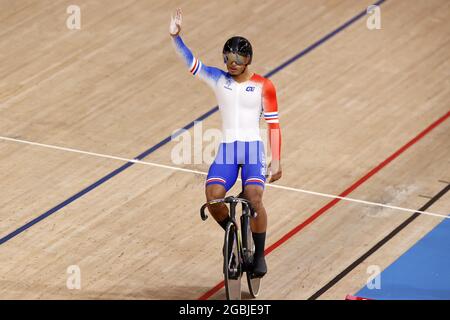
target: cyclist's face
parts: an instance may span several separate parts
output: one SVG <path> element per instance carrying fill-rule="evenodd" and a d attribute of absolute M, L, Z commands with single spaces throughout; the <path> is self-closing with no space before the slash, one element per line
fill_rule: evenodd
<path fill-rule="evenodd" d="M 229 74 L 233 75 L 237 75 L 235 76 L 242 74 L 244 71 L 246 66 L 244 65 L 239 65 L 234 62 L 230 63 L 227 63 L 227 67 Z"/>
<path fill-rule="evenodd" d="M 249 60 L 249 57 L 245 57 L 238 54 L 231 53 L 227 53 L 229 54 L 224 55 L 224 58 L 229 74 L 234 75 L 239 75 L 244 71 Z"/>

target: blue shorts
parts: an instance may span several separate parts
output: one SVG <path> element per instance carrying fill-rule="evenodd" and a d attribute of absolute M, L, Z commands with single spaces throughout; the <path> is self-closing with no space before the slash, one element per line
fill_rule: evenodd
<path fill-rule="evenodd" d="M 215 184 L 223 185 L 228 192 L 236 182 L 240 168 L 241 168 L 242 190 L 248 184 L 259 185 L 264 189 L 266 178 L 266 167 L 264 145 L 262 141 L 251 141 L 249 142 L 239 141 L 228 143 L 221 143 L 214 162 L 211 164 L 206 181 L 206 185 Z"/>

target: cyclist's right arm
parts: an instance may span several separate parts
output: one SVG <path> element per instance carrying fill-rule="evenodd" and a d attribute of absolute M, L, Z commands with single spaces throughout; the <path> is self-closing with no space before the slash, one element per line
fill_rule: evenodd
<path fill-rule="evenodd" d="M 179 34 L 181 30 L 182 16 L 181 8 L 177 8 L 175 16 L 172 16 L 171 21 L 169 28 L 169 32 L 172 38 L 175 47 L 177 52 L 183 59 L 190 71 L 194 76 L 199 76 L 203 80 L 209 85 L 214 88 L 223 71 L 217 68 L 211 67 L 204 65 L 200 60 L 193 56 L 191 51 L 184 43 Z"/>
<path fill-rule="evenodd" d="M 224 71 L 217 68 L 204 65 L 200 60 L 193 55 L 191 51 L 184 43 L 180 35 L 175 35 L 177 36 L 172 36 L 173 42 L 177 52 L 181 56 L 188 68 L 191 73 L 195 76 L 197 76 L 204 81 L 213 88 Z"/>

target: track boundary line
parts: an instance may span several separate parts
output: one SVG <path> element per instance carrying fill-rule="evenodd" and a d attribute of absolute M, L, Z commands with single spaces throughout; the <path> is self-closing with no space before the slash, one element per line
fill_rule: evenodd
<path fill-rule="evenodd" d="M 156 167 L 160 168 L 207 176 L 207 172 L 183 168 L 134 159 L 131 159 L 115 156 L 76 149 L 28 141 L 19 139 L 0 136 L 0 140 L 1 140 L 25 144 L 62 151 L 86 155 L 109 159 Z M 446 219 L 450 219 L 450 217 L 443 214 L 426 211 L 419 211 L 407 208 L 363 200 L 318 192 L 275 184 L 266 183 L 266 187 L 308 194 L 318 196 L 342 200 L 366 205 L 375 206 L 412 213 L 419 212 L 424 215 L 432 216 Z M 242 181 L 239 177 L 237 180 Z"/>

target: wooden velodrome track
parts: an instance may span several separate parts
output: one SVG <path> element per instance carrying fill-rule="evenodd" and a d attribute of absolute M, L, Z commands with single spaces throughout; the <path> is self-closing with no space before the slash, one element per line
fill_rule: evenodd
<path fill-rule="evenodd" d="M 283 177 L 276 185 L 337 195 L 345 193 L 348 197 L 417 210 L 450 181 L 450 85 L 449 0 L 412 1 L 389 0 L 381 4 L 382 30 L 368 30 L 365 16 L 338 30 L 373 2 L 368 0 L 236 1 L 181 1 L 19 0 L 0 0 L 0 268 L 0 299 L 223 299 L 222 276 L 222 230 L 210 219 L 203 223 L 197 211 L 204 200 L 204 175 L 133 163 L 20 142 L 26 141 L 131 159 L 149 149 L 143 161 L 172 166 L 171 152 L 176 142 L 163 140 L 213 108 L 217 102 L 207 86 L 191 76 L 173 50 L 168 33 L 169 14 L 179 5 L 184 13 L 182 38 L 205 64 L 222 66 L 221 49 L 226 38 L 237 33 L 251 39 L 255 53 L 252 68 L 262 76 L 319 41 L 325 40 L 270 77 L 277 87 L 283 140 Z M 269 271 L 264 280 L 260 299 L 306 299 L 311 297 L 413 213 L 323 197 L 293 190 L 267 187 L 264 198 L 269 217 L 267 259 Z M 441 221 L 442 217 L 423 214 L 317 298 L 339 300 L 363 287 L 368 279 L 367 266 L 376 265 L 384 269 Z M 81 6 L 81 30 L 67 30 L 67 6 L 72 4 Z M 77 265 L 81 271 L 81 290 L 69 290 L 66 286 L 68 266 Z M 449 214 L 450 194 L 446 194 L 426 210 L 443 215 Z M 203 120 L 203 129 L 221 127 L 217 111 Z M 177 166 L 207 172 L 208 163 Z M 238 182 L 230 194 L 239 192 Z"/>

